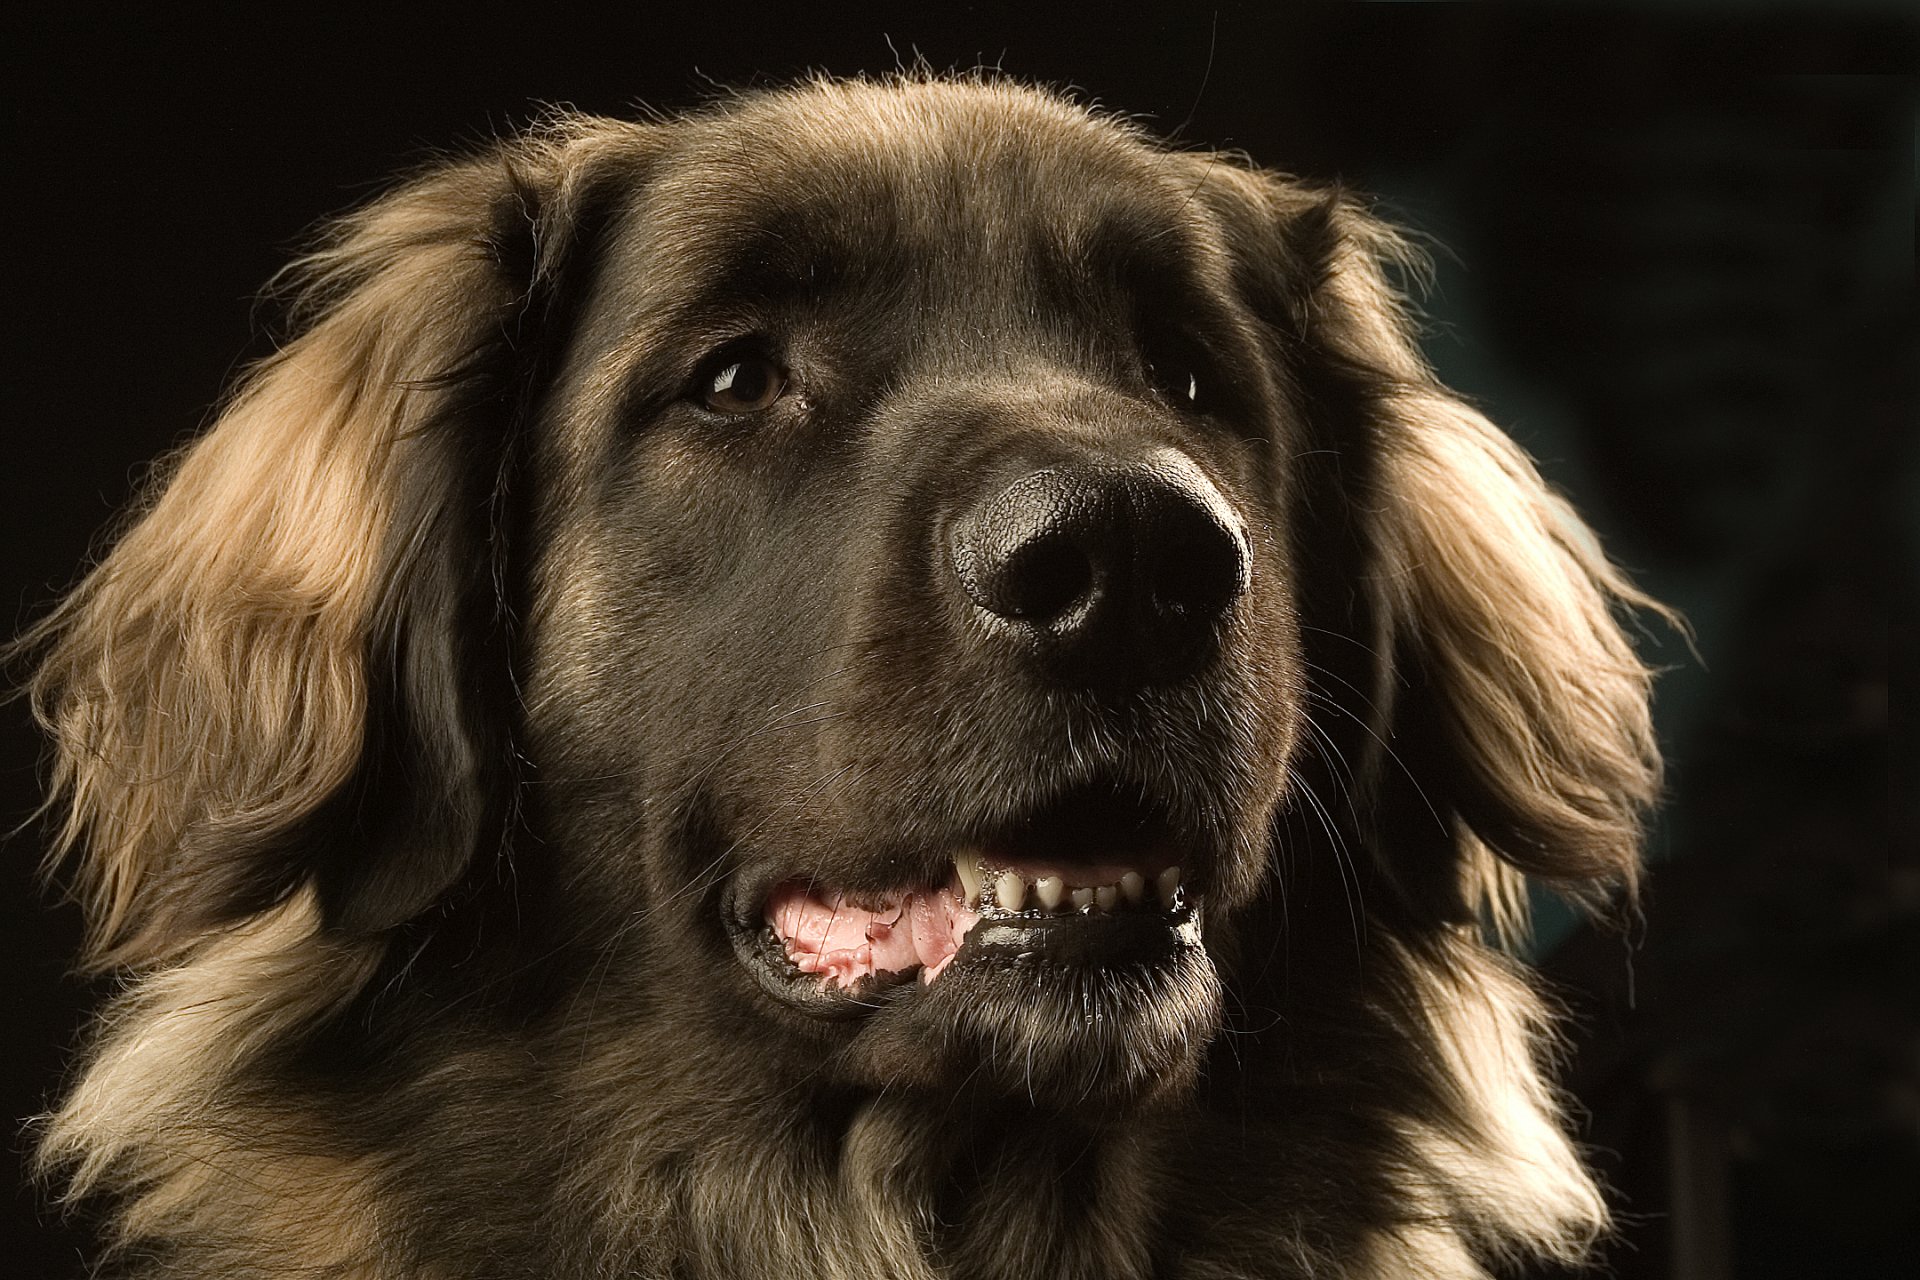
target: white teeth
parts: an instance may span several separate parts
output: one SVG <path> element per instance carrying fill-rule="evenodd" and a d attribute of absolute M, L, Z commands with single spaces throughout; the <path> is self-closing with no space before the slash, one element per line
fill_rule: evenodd
<path fill-rule="evenodd" d="M 1030 881 L 1015 869 L 992 871 L 978 852 L 970 851 L 955 855 L 955 869 L 968 907 L 980 908 L 988 898 L 999 911 L 1016 912 L 1031 909 L 1055 913 L 1065 907 L 1078 912 L 1108 912 L 1124 906 L 1156 905 L 1166 910 L 1174 910 L 1181 900 L 1182 874 L 1180 866 L 1167 867 L 1150 881 L 1140 871 L 1126 871 L 1117 882 L 1098 886 L 1072 886 L 1059 874 L 1043 874 Z"/>
<path fill-rule="evenodd" d="M 955 867 L 962 886 L 964 897 L 968 906 L 977 906 L 983 881 L 982 869 L 977 858 L 968 852 L 954 856 Z"/>
<path fill-rule="evenodd" d="M 1040 906 L 1049 911 L 1057 909 L 1065 894 L 1065 885 L 1063 879 L 1057 876 L 1041 876 L 1035 880 L 1033 888 Z"/>

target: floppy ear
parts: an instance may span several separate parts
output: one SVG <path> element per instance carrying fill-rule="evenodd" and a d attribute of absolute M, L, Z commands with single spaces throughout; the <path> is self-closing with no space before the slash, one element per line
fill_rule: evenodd
<path fill-rule="evenodd" d="M 445 164 L 336 224 L 317 252 L 291 268 L 299 336 L 251 371 L 212 428 L 168 466 L 112 552 L 21 644 L 40 661 L 28 687 L 55 745 L 52 806 L 65 806 L 56 850 L 79 852 L 77 886 L 88 908 L 95 964 L 153 963 L 178 953 L 207 930 L 257 912 L 311 883 L 330 928 L 381 930 L 419 914 L 504 837 L 513 793 L 510 744 L 513 487 L 522 417 L 565 318 L 554 302 L 577 258 L 580 221 L 651 131 L 609 122 L 563 121 L 472 161 Z"/>
<path fill-rule="evenodd" d="M 1570 898 L 1598 906 L 1615 885 L 1631 893 L 1638 883 L 1643 816 L 1659 796 L 1660 764 L 1649 711 L 1651 675 L 1622 630 L 1620 610 L 1665 611 L 1626 581 L 1564 498 L 1548 489 L 1523 451 L 1475 411 L 1436 388 L 1399 399 L 1404 428 L 1383 457 L 1380 548 L 1396 653 L 1409 681 L 1384 736 L 1417 772 L 1409 779 L 1452 810 L 1465 905 L 1488 913 L 1507 937 L 1525 931 L 1524 891 L 1500 864 L 1541 880 Z"/>
<path fill-rule="evenodd" d="M 1590 530 L 1510 439 L 1438 382 L 1418 352 L 1408 310 L 1388 275 L 1395 266 L 1418 274 L 1425 264 L 1406 241 L 1345 196 L 1233 168 L 1218 183 L 1243 208 L 1251 200 L 1269 228 L 1267 263 L 1249 275 L 1299 380 L 1313 441 L 1333 457 L 1321 477 L 1346 489 L 1340 513 L 1310 512 L 1322 535 L 1351 549 L 1340 570 L 1356 580 L 1317 584 L 1317 600 L 1339 615 L 1326 622 L 1359 642 L 1308 654 L 1329 684 L 1318 696 L 1343 706 L 1359 732 L 1347 732 L 1358 835 L 1410 896 L 1464 918 L 1488 914 L 1509 936 L 1525 928 L 1524 872 L 1577 899 L 1598 904 L 1615 885 L 1631 890 L 1637 880 L 1642 817 L 1659 792 L 1660 767 L 1649 715 L 1650 674 L 1622 629 L 1623 612 L 1644 608 L 1674 620 L 1607 561 Z"/>

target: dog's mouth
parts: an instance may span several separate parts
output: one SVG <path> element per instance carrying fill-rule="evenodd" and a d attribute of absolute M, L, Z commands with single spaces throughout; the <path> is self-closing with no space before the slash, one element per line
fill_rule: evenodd
<path fill-rule="evenodd" d="M 819 975 L 825 986 L 851 990 L 866 978 L 897 980 L 914 975 L 929 985 L 967 949 L 1097 964 L 1109 953 L 1123 951 L 1125 941 L 1174 926 L 1189 917 L 1180 865 L 1075 865 L 1013 862 L 971 849 L 954 857 L 954 876 L 939 888 L 905 890 L 866 905 L 844 892 L 792 880 L 777 887 L 764 909 L 767 926 L 788 963 L 800 975 Z"/>
<path fill-rule="evenodd" d="M 944 878 L 865 893 L 804 876 L 779 880 L 765 895 L 756 918 L 743 919 L 735 940 L 742 959 L 770 993 L 809 1012 L 831 1016 L 870 1010 L 892 993 L 939 984 L 947 974 L 1009 966 L 1069 970 L 1151 967 L 1200 944 L 1200 896 L 1171 827 L 1158 812 L 1132 805 L 1106 806 L 1095 820 L 1074 824 L 1075 805 L 1057 805 L 1002 837 L 955 846 Z"/>

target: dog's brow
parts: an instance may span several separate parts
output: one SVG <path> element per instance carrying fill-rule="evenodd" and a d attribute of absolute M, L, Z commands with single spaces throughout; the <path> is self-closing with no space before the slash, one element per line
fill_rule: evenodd
<path fill-rule="evenodd" d="M 699 286 L 704 300 L 770 305 L 817 296 L 842 284 L 851 269 L 849 255 L 842 247 L 815 231 L 785 221 L 755 228 Z"/>
<path fill-rule="evenodd" d="M 1189 218 L 1135 201 L 1109 205 L 1067 239 L 1067 252 L 1099 274 L 1125 283 L 1150 285 L 1160 292 L 1170 288 L 1201 289 L 1195 269 L 1209 259 L 1204 237 Z"/>
<path fill-rule="evenodd" d="M 829 220 L 786 209 L 774 209 L 751 222 L 710 231 L 692 252 L 680 253 L 672 306 L 681 324 L 698 323 L 701 317 L 740 312 L 769 312 L 825 297 L 879 270 L 898 270 L 898 256 L 855 246 Z M 882 256 L 897 265 L 882 266 Z"/>
<path fill-rule="evenodd" d="M 825 297 L 844 288 L 865 269 L 858 256 L 820 217 L 776 206 L 751 217 L 670 218 L 649 223 L 646 234 L 651 243 L 642 252 L 651 265 L 628 273 L 617 287 L 616 309 L 638 320 L 597 362 L 592 378 L 595 394 L 621 396 L 657 378 L 640 376 L 641 369 L 673 361 L 672 348 L 724 339 L 784 308 Z"/>

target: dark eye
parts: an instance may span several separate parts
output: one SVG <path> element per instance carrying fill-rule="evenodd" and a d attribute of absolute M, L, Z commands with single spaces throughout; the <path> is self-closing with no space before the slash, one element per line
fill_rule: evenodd
<path fill-rule="evenodd" d="M 1194 366 L 1179 362 L 1151 365 L 1149 372 L 1153 385 L 1160 395 L 1177 409 L 1205 410 L 1205 389 Z"/>
<path fill-rule="evenodd" d="M 723 358 L 711 372 L 702 376 L 698 389 L 703 403 L 709 409 L 719 413 L 738 414 L 758 412 L 771 406 L 787 390 L 786 372 L 767 357 L 754 355 Z"/>

